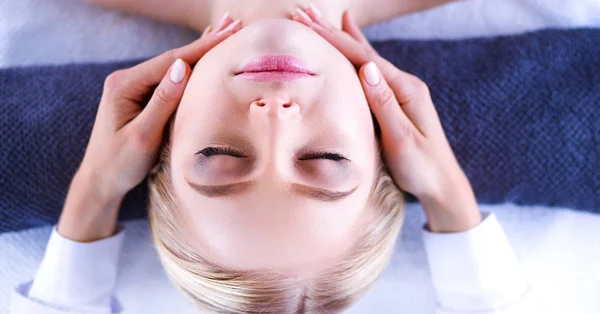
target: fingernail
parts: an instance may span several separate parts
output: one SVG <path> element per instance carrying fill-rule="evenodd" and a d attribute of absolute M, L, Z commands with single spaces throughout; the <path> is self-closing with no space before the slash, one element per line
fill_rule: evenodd
<path fill-rule="evenodd" d="M 223 16 L 221 20 L 220 20 L 216 29 L 217 29 L 221 28 L 229 16 L 229 14 L 227 11 Z"/>
<path fill-rule="evenodd" d="M 240 20 L 239 19 L 239 23 L 233 27 L 233 31 L 234 33 L 242 29 L 243 27 L 243 22 Z"/>
<path fill-rule="evenodd" d="M 217 34 L 218 35 L 223 33 L 228 32 L 232 30 L 236 27 L 241 23 L 241 20 L 239 19 L 237 20 L 236 20 L 230 24 L 224 29 Z"/>
<path fill-rule="evenodd" d="M 313 22 L 311 18 L 301 9 L 300 8 L 296 8 L 296 10 L 298 14 L 306 23 L 311 24 Z"/>
<path fill-rule="evenodd" d="M 318 8 L 317 10 L 317 7 L 311 3 L 310 5 L 309 3 L 309 7 L 317 16 L 322 17 L 322 14 Z"/>
<path fill-rule="evenodd" d="M 171 68 L 170 74 L 170 78 L 173 83 L 178 83 L 182 81 L 185 76 L 186 72 L 186 68 L 184 63 L 181 59 L 177 59 L 174 63 Z"/>
<path fill-rule="evenodd" d="M 376 86 L 380 81 L 380 72 L 377 66 L 374 62 L 370 61 L 369 64 L 365 67 L 364 72 L 365 79 L 368 84 L 372 86 Z"/>

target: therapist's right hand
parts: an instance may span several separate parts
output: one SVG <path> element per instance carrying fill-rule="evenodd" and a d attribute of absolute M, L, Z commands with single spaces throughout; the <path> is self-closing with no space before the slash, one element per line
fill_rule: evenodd
<path fill-rule="evenodd" d="M 314 6 L 301 10 L 306 14 L 296 14 L 293 19 L 311 28 L 339 50 L 359 69 L 359 77 L 371 110 L 381 128 L 381 140 L 385 162 L 395 183 L 402 189 L 416 196 L 422 204 L 428 217 L 428 227 L 435 232 L 456 232 L 469 230 L 481 222 L 481 216 L 469 181 L 459 164 L 448 142 L 436 110 L 431 99 L 427 85 L 415 76 L 400 70 L 379 55 L 369 43 L 349 14 L 345 12 L 342 18 L 342 30 L 337 29 L 328 23 Z"/>
<path fill-rule="evenodd" d="M 191 72 L 190 68 L 209 50 L 242 28 L 241 20 L 235 21 L 226 16 L 215 29 L 208 28 L 199 39 L 186 46 L 172 50 L 131 68 L 114 72 L 107 78 L 94 125 L 83 160 L 71 184 L 57 228 L 59 234 L 74 241 L 85 242 L 95 241 L 115 234 L 119 207 L 124 195 L 143 180 L 156 162 L 158 151 L 162 142 L 163 131 L 167 122 L 179 104 Z"/>

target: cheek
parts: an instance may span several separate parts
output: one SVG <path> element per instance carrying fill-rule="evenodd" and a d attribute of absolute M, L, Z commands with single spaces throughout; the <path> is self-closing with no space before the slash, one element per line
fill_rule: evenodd
<path fill-rule="evenodd" d="M 321 98 L 325 101 L 325 109 L 329 110 L 329 114 L 334 114 L 338 116 L 343 117 L 349 122 L 363 124 L 372 124 L 368 103 L 360 82 L 354 69 L 349 69 L 339 66 L 329 70 L 336 70 L 338 73 L 333 72 L 328 75 L 323 85 Z"/>
<path fill-rule="evenodd" d="M 222 78 L 216 75 L 209 79 L 210 73 L 202 73 L 202 75 L 194 76 L 190 79 L 176 113 L 174 132 L 178 134 L 182 132 L 186 134 L 190 132 L 201 132 L 196 135 L 204 133 L 208 130 L 219 129 L 223 124 L 232 123 L 231 120 L 236 118 L 235 109 L 231 104 L 235 103 L 235 99 L 231 98 L 230 93 L 225 87 L 222 82 Z"/>
<path fill-rule="evenodd" d="M 366 101 L 360 99 L 351 99 L 346 97 L 342 99 L 337 99 L 333 102 L 324 104 L 324 112 L 321 113 L 322 118 L 326 120 L 328 124 L 333 126 L 347 136 L 351 141 L 356 143 L 357 146 L 364 147 L 374 142 L 375 138 L 374 125 L 372 115 Z"/>

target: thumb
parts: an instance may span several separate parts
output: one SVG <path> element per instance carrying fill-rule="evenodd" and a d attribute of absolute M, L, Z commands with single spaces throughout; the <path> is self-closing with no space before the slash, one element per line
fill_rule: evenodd
<path fill-rule="evenodd" d="M 171 66 L 155 90 L 150 100 L 142 112 L 137 116 L 136 121 L 139 125 L 139 131 L 144 134 L 139 134 L 144 138 L 157 138 L 161 137 L 165 126 L 171 116 L 179 104 L 189 77 L 189 67 L 182 59 L 177 59 Z"/>
<path fill-rule="evenodd" d="M 379 124 L 383 136 L 391 138 L 395 141 L 401 141 L 410 136 L 414 136 L 413 133 L 418 132 L 410 120 L 403 111 L 393 91 L 384 78 L 375 62 L 369 62 L 362 66 L 359 72 L 360 79 L 370 108 Z"/>

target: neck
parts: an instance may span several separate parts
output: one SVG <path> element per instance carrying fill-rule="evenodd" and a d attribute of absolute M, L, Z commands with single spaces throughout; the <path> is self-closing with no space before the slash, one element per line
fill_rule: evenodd
<path fill-rule="evenodd" d="M 317 6 L 327 20 L 336 27 L 341 27 L 341 18 L 343 11 L 351 8 L 351 0 L 312 0 L 314 1 L 306 0 L 287 1 L 275 0 L 255 0 L 251 1 L 229 0 L 211 0 L 210 11 L 208 19 L 211 26 L 217 25 L 222 16 L 228 12 L 233 19 L 241 19 L 245 26 L 261 20 L 277 18 L 290 18 L 296 12 L 296 8 L 301 7 L 307 7 L 311 3 Z"/>

